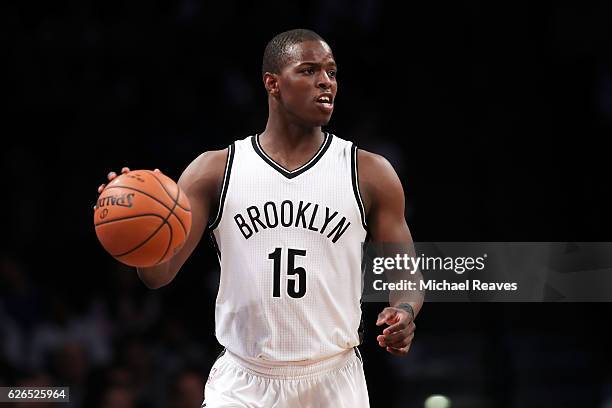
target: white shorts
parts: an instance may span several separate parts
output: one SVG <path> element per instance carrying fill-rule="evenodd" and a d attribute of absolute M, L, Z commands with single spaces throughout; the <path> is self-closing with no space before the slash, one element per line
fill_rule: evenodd
<path fill-rule="evenodd" d="M 322 361 L 306 365 L 301 365 L 266 367 L 255 366 L 226 350 L 224 354 L 214 363 L 205 386 L 205 397 L 202 408 L 363 408 L 369 408 L 368 394 L 361 357 L 356 348 Z"/>

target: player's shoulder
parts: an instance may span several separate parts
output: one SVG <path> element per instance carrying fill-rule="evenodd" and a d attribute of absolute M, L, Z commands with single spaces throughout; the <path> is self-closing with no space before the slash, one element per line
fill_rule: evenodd
<path fill-rule="evenodd" d="M 360 183 L 371 180 L 375 182 L 378 177 L 392 176 L 395 175 L 395 171 L 389 161 L 383 156 L 357 147 L 354 141 L 343 139 L 334 134 L 333 136 L 334 140 L 337 144 L 353 150 L 354 155 L 356 150 L 357 167 L 359 175 Z"/>
<path fill-rule="evenodd" d="M 187 167 L 184 171 L 179 180 L 179 185 L 187 191 L 205 193 L 213 193 L 217 191 L 222 184 L 227 160 L 229 153 L 229 148 L 218 150 L 212 150 L 204 152 L 197 156 Z"/>
<path fill-rule="evenodd" d="M 186 170 L 196 174 L 202 175 L 206 173 L 213 172 L 215 173 L 224 170 L 229 152 L 229 147 L 221 150 L 211 150 L 203 152 L 193 160 Z"/>
<path fill-rule="evenodd" d="M 186 170 L 196 174 L 212 173 L 223 176 L 230 155 L 233 156 L 235 151 L 237 150 L 243 149 L 246 144 L 251 145 L 253 136 L 248 136 L 242 139 L 236 140 L 226 148 L 218 150 L 211 150 L 203 152 L 193 160 Z"/>
<path fill-rule="evenodd" d="M 358 166 L 360 170 L 360 175 L 364 173 L 368 174 L 377 175 L 383 175 L 391 172 L 393 175 L 395 172 L 391 164 L 384 156 L 365 150 L 358 148 L 357 153 Z"/>
<path fill-rule="evenodd" d="M 388 200 L 400 199 L 403 195 L 403 187 L 396 172 L 390 162 L 384 156 L 365 150 L 357 149 L 359 183 L 367 208 L 371 208 L 372 203 Z"/>

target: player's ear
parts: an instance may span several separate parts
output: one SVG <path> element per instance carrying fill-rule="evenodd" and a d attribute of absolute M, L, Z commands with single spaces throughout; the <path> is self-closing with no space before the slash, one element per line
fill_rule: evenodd
<path fill-rule="evenodd" d="M 277 96 L 279 92 L 278 80 L 277 75 L 269 72 L 266 72 L 263 77 L 263 79 L 264 85 L 268 93 L 269 94 L 273 96 Z"/>

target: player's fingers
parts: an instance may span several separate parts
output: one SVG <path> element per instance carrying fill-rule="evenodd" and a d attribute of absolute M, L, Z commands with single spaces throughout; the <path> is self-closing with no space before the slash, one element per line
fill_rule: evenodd
<path fill-rule="evenodd" d="M 408 322 L 404 320 L 400 320 L 399 322 L 392 325 L 391 325 L 383 330 L 383 335 L 386 335 L 401 331 L 406 330 L 409 332 L 414 332 L 416 328 L 416 326 L 413 321 Z"/>
<path fill-rule="evenodd" d="M 396 323 L 391 325 L 383 330 L 383 335 L 388 335 L 397 332 L 401 331 L 407 328 L 407 322 L 404 321 L 400 321 Z"/>
<path fill-rule="evenodd" d="M 161 172 L 157 167 L 156 169 L 155 167 L 154 172 L 161 173 Z"/>
<path fill-rule="evenodd" d="M 388 335 L 379 335 L 376 339 L 379 344 L 383 344 L 387 346 L 399 347 L 404 342 L 408 339 L 410 341 L 414 337 L 414 333 L 409 333 L 405 331 L 401 331 Z"/>
<path fill-rule="evenodd" d="M 400 331 L 387 335 L 382 335 L 378 337 L 377 336 L 377 340 L 381 341 L 388 345 L 390 345 L 401 342 L 402 341 L 406 338 L 412 334 L 413 333 L 408 333 L 405 331 Z"/>
<path fill-rule="evenodd" d="M 381 335 L 381 341 L 388 345 L 400 341 L 407 336 L 407 334 L 401 331 L 386 335 Z"/>
<path fill-rule="evenodd" d="M 411 343 L 414 338 L 414 333 L 408 335 L 404 334 L 401 335 L 392 339 L 387 339 L 383 342 L 388 346 L 394 348 L 403 348 L 411 344 Z"/>
<path fill-rule="evenodd" d="M 397 356 L 403 357 L 407 355 L 410 348 L 410 346 L 406 346 L 408 347 L 398 349 L 390 347 L 387 347 L 386 350 L 390 353 Z"/>
<path fill-rule="evenodd" d="M 383 310 L 378 316 L 377 320 L 376 325 L 379 326 L 386 322 L 390 322 L 393 321 L 393 323 L 397 315 L 397 310 L 388 307 Z"/>
<path fill-rule="evenodd" d="M 124 167 L 121 169 L 121 173 L 123 174 L 127 174 L 126 173 L 130 172 L 130 169 L 128 167 Z"/>
<path fill-rule="evenodd" d="M 110 181 L 117 177 L 117 174 L 113 171 L 112 171 L 108 173 L 107 177 L 109 181 Z"/>
<path fill-rule="evenodd" d="M 381 340 L 387 344 L 387 345 L 391 345 L 393 343 L 399 342 L 401 341 L 410 335 L 411 334 L 404 331 L 399 331 L 391 334 L 381 336 L 382 338 Z"/>
<path fill-rule="evenodd" d="M 98 193 L 100 193 L 104 190 L 105 186 L 105 184 L 101 184 L 98 188 Z"/>

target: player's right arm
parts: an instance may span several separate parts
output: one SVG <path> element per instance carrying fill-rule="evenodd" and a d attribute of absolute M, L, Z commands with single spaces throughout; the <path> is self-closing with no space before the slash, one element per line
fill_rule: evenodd
<path fill-rule="evenodd" d="M 155 289 L 166 285 L 172 281 L 200 241 L 208 223 L 209 217 L 216 208 L 222 185 L 225 166 L 227 160 L 228 150 L 205 152 L 194 160 L 185 170 L 179 179 L 178 185 L 188 198 L 191 206 L 192 218 L 192 227 L 184 245 L 170 260 L 157 266 L 145 268 L 137 268 L 139 277 L 148 288 Z"/>
<path fill-rule="evenodd" d="M 166 285 L 171 282 L 198 244 L 206 228 L 210 216 L 216 209 L 221 191 L 228 149 L 216 151 L 208 151 L 197 157 L 185 170 L 179 178 L 178 185 L 188 198 L 191 206 L 192 222 L 191 229 L 184 245 L 174 256 L 164 263 L 151 267 L 137 268 L 138 276 L 149 289 L 156 289 Z M 111 172 L 108 177 L 110 182 L 116 175 Z M 123 168 L 122 173 L 128 172 L 129 168 Z M 99 187 L 99 192 L 103 191 L 104 185 Z"/>

